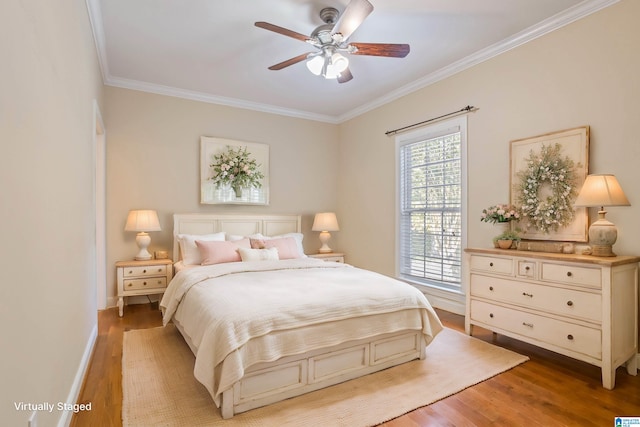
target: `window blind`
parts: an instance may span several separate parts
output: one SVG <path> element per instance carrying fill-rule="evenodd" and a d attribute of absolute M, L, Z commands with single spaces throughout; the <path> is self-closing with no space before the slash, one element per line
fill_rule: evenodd
<path fill-rule="evenodd" d="M 462 220 L 461 216 L 462 202 L 461 135 L 459 126 L 455 126 L 435 134 L 404 143 L 400 146 L 399 157 L 400 208 L 399 229 L 400 251 L 400 274 L 410 279 L 446 287 L 460 288 L 462 246 Z"/>

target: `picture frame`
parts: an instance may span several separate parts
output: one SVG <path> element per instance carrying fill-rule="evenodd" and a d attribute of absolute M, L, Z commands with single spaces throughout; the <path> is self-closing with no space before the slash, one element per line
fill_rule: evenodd
<path fill-rule="evenodd" d="M 519 177 L 522 171 L 527 169 L 527 161 L 532 154 L 540 153 L 544 147 L 560 145 L 560 157 L 570 159 L 573 163 L 576 176 L 575 183 L 575 196 L 579 193 L 588 173 L 589 159 L 589 126 L 584 126 L 523 139 L 514 140 L 510 142 L 510 204 L 516 205 L 520 195 L 520 185 Z M 547 232 L 537 229 L 528 228 L 528 223 L 525 218 L 521 219 L 519 228 L 523 230 L 522 238 L 528 240 L 546 240 L 572 242 L 587 242 L 589 221 L 587 207 L 574 208 L 574 216 L 571 224 Z M 551 192 L 544 181 L 539 188 L 540 197 L 545 197 Z"/>
<path fill-rule="evenodd" d="M 269 144 L 249 142 L 206 136 L 201 136 L 200 141 L 200 204 L 269 205 Z M 215 174 L 211 166 L 214 161 L 214 156 L 222 154 L 230 149 L 245 149 L 250 159 L 255 161 L 258 165 L 257 170 L 263 175 L 260 188 L 250 187 L 243 187 L 239 197 L 231 185 L 225 184 L 218 186 L 212 179 Z"/>

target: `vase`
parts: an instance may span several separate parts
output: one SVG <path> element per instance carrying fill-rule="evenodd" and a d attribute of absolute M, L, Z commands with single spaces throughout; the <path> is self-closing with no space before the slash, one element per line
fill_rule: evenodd
<path fill-rule="evenodd" d="M 243 190 L 243 189 L 241 186 L 237 185 L 232 185 L 232 188 L 235 194 L 235 197 L 238 198 L 242 198 Z"/>
<path fill-rule="evenodd" d="M 498 243 L 499 248 L 504 249 L 510 249 L 513 243 L 513 241 L 511 240 L 497 240 L 497 245 Z"/>

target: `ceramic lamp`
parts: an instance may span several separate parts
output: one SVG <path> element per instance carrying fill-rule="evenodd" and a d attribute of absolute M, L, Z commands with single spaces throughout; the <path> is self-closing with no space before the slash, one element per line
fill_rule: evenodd
<path fill-rule="evenodd" d="M 606 174 L 588 175 L 577 198 L 574 203 L 576 207 L 600 207 L 598 214 L 598 220 L 591 224 L 589 228 L 589 241 L 592 251 L 592 255 L 608 257 L 616 256 L 612 249 L 613 244 L 617 241 L 617 230 L 616 226 L 605 218 L 606 212 L 604 208 L 607 206 L 629 206 L 630 204 L 620 185 L 614 175 Z"/>
<path fill-rule="evenodd" d="M 328 246 L 328 242 L 331 236 L 330 233 L 332 231 L 339 231 L 339 227 L 335 213 L 331 212 L 326 212 L 324 213 L 318 213 L 315 215 L 314 222 L 312 228 L 313 231 L 320 231 L 320 235 L 319 237 L 322 244 L 321 248 L 319 249 L 319 253 L 330 253 L 334 251 Z"/>
<path fill-rule="evenodd" d="M 131 210 L 128 215 L 125 227 L 125 231 L 137 231 L 136 240 L 139 250 L 138 254 L 135 257 L 136 260 L 148 260 L 152 259 L 152 256 L 147 249 L 151 240 L 148 231 L 161 231 L 161 229 L 156 211 L 152 210 Z"/>

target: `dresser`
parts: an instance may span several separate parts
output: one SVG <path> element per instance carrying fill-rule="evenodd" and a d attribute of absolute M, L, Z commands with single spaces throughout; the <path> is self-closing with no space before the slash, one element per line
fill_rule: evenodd
<path fill-rule="evenodd" d="M 617 367 L 625 365 L 629 374 L 636 375 L 638 343 L 638 264 L 640 257 L 628 256 L 605 257 L 520 251 L 514 250 L 467 248 L 465 252 L 465 275 L 467 284 L 465 330 L 471 336 L 474 325 L 601 367 L 603 388 L 612 389 L 615 385 L 615 372 Z"/>
<path fill-rule="evenodd" d="M 171 280 L 173 276 L 173 262 L 169 259 L 163 259 L 159 260 L 133 261 L 119 261 L 115 263 L 116 269 L 117 286 L 119 317 L 123 317 L 124 298 L 131 296 L 163 294 L 168 284 Z"/>

